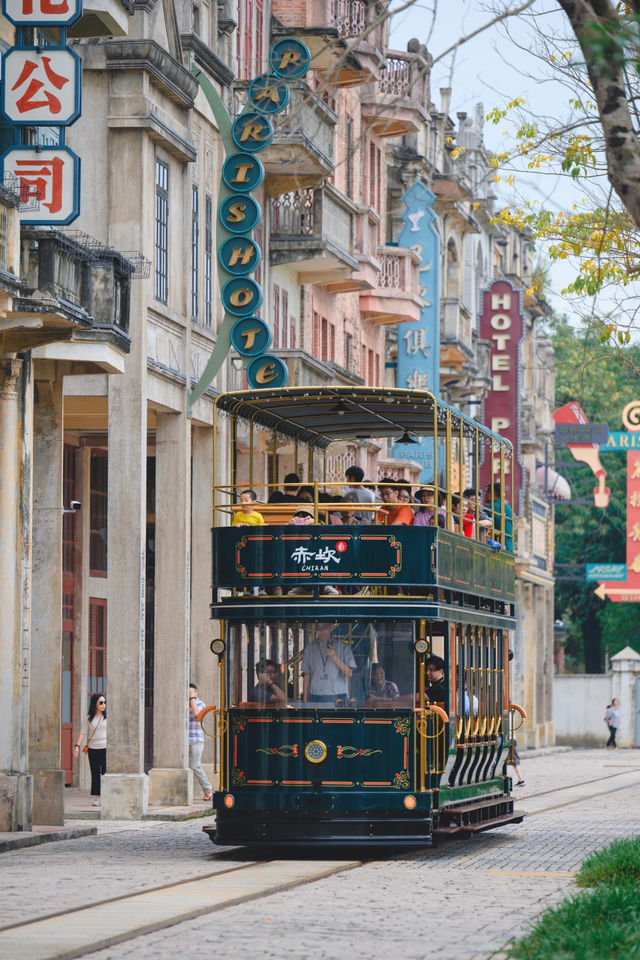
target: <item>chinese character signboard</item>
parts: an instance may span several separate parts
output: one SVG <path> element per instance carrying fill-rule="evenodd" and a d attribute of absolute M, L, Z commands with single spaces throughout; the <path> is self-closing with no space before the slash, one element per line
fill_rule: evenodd
<path fill-rule="evenodd" d="M 22 223 L 49 224 L 66 224 L 77 218 L 79 211 L 79 176 L 80 160 L 69 148 L 59 146 L 39 150 L 35 147 L 25 147 L 9 150 L 0 159 L 2 166 L 2 177 L 11 174 L 18 179 L 21 201 L 26 204 L 34 196 L 39 202 L 39 209 L 30 217 L 27 213 L 20 218 Z"/>
<path fill-rule="evenodd" d="M 3 115 L 14 124 L 58 126 L 68 125 L 74 122 L 80 114 L 81 74 L 81 59 L 68 48 L 12 48 L 2 59 L 2 68 L 0 108 Z"/>
<path fill-rule="evenodd" d="M 81 113 L 82 60 L 65 45 L 67 28 L 82 16 L 82 0 L 2 0 L 2 11 L 6 18 L 17 27 L 46 27 L 59 30 L 60 45 L 16 46 L 3 53 L 0 83 L 0 113 L 15 129 L 15 146 L 0 157 L 2 177 L 9 175 L 18 179 L 21 201 L 21 222 L 27 224 L 63 225 L 72 222 L 79 214 L 80 176 L 80 160 L 64 143 L 62 128 L 73 124 Z M 48 146 L 25 146 L 21 127 L 53 129 L 53 136 L 48 135 Z"/>
<path fill-rule="evenodd" d="M 400 246 L 413 250 L 419 257 L 420 298 L 424 301 L 418 322 L 398 324 L 397 367 L 396 386 L 427 391 L 438 397 L 439 393 L 439 259 L 440 241 L 435 225 L 436 218 L 433 208 L 436 197 L 422 182 L 415 182 L 404 195 L 405 212 L 403 216 L 404 226 L 399 237 Z M 415 460 L 422 465 L 420 482 L 433 482 L 433 441 L 423 436 L 418 444 L 393 446 L 394 458 Z"/>
<path fill-rule="evenodd" d="M 513 446 L 513 459 L 505 459 L 505 493 L 513 495 L 514 509 L 519 512 L 519 496 L 522 486 L 522 467 L 520 462 L 519 427 L 519 348 L 523 333 L 523 320 L 520 307 L 520 294 L 507 280 L 497 280 L 483 293 L 482 314 L 480 320 L 480 337 L 491 344 L 491 376 L 492 386 L 485 401 L 485 424 L 492 430 L 510 441 Z M 499 480 L 500 472 L 499 457 L 486 455 L 481 467 L 480 478 L 481 486 Z"/>
<path fill-rule="evenodd" d="M 2 0 L 2 11 L 4 15 L 10 22 L 19 27 L 32 26 L 43 26 L 68 27 L 77 21 L 82 15 L 82 0 Z"/>

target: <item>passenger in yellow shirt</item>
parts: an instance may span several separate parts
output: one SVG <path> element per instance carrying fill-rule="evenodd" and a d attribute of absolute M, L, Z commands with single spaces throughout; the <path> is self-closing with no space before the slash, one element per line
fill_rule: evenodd
<path fill-rule="evenodd" d="M 246 490 L 240 493 L 239 500 L 244 509 L 234 513 L 233 526 L 255 526 L 264 525 L 264 519 L 261 513 L 253 509 L 257 501 L 257 496 L 254 490 Z"/>

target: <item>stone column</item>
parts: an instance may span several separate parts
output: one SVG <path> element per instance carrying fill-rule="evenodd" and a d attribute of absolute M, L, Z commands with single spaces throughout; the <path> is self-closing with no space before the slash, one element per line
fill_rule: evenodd
<path fill-rule="evenodd" d="M 62 562 L 63 458 L 63 411 L 62 378 L 57 379 L 54 363 L 47 362 L 46 368 L 35 373 L 36 393 L 34 408 L 33 451 L 33 544 L 32 613 L 31 617 L 32 643 L 30 702 L 30 768 L 34 783 L 33 814 L 35 824 L 64 825 L 64 772 L 60 769 L 61 733 Z"/>
<path fill-rule="evenodd" d="M 220 636 L 219 622 L 210 620 L 212 570 L 211 542 L 213 465 L 212 460 L 212 427 L 197 426 L 193 429 L 192 482 L 192 564 L 191 593 L 192 597 L 190 655 L 190 679 L 197 683 L 200 698 L 207 704 L 219 704 L 219 675 L 217 659 L 211 652 L 210 645 L 212 639 Z M 205 749 L 203 755 L 203 763 L 210 780 L 215 788 L 217 775 L 213 768 L 214 752 L 213 739 L 205 736 Z M 209 717 L 209 722 L 205 721 L 205 730 L 213 733 L 213 725 Z"/>
<path fill-rule="evenodd" d="M 0 619 L 0 772 L 0 831 L 27 831 L 32 829 L 32 778 L 28 772 L 28 744 L 31 548 L 31 447 L 32 395 L 29 362 L 13 359 L 0 362 L 0 593 L 4 605 Z"/>
<path fill-rule="evenodd" d="M 101 816 L 105 819 L 140 819 L 148 809 L 148 779 L 144 771 L 144 716 L 146 505 L 147 447 L 147 408 L 144 384 L 145 349 L 144 338 L 137 334 L 132 339 L 131 353 L 126 359 L 125 375 L 109 378 L 108 484 L 107 661 L 108 738 L 107 755 L 107 771 L 102 780 Z"/>
<path fill-rule="evenodd" d="M 155 536 L 156 556 L 155 579 L 154 682 L 154 717 L 153 768 L 149 774 L 150 801 L 163 804 L 184 805 L 192 801 L 191 772 L 188 765 L 187 712 L 191 589 L 190 576 L 191 476 L 191 423 L 183 413 L 158 413 L 156 421 L 156 508 Z"/>

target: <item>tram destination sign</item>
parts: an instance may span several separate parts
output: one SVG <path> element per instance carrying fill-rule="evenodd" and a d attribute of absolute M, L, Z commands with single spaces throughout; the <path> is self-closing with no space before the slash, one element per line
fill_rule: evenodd
<path fill-rule="evenodd" d="M 237 535 L 235 547 L 235 572 L 240 582 L 305 582 L 339 584 L 343 582 L 364 581 L 394 581 L 403 570 L 403 546 L 393 533 L 382 532 L 352 533 L 300 532 L 282 533 L 246 530 Z"/>
<path fill-rule="evenodd" d="M 554 432 L 555 440 L 557 445 L 596 444 L 605 444 L 609 436 L 609 428 L 607 424 L 601 423 L 557 423 Z"/>

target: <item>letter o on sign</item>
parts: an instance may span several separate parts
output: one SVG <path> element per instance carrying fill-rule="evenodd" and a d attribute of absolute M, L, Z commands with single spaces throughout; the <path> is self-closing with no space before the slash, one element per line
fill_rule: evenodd
<path fill-rule="evenodd" d="M 230 335 L 232 345 L 241 356 L 250 357 L 257 357 L 261 355 L 269 348 L 272 338 L 271 331 L 267 323 L 261 318 L 250 316 L 237 320 L 233 326 Z"/>
<path fill-rule="evenodd" d="M 246 373 L 248 383 L 251 389 L 280 388 L 286 384 L 288 377 L 288 370 L 285 363 L 277 356 L 265 354 L 254 358 L 249 364 Z"/>
<path fill-rule="evenodd" d="M 224 286 L 221 293 L 222 302 L 225 310 L 232 315 L 240 317 L 245 317 L 257 312 L 262 302 L 262 288 L 251 278 L 238 277 L 228 281 Z"/>

